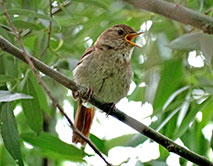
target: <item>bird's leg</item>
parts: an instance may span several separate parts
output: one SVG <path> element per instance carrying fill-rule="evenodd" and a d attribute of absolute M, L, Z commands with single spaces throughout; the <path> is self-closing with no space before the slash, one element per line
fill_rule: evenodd
<path fill-rule="evenodd" d="M 76 91 L 72 91 L 72 94 L 75 101 L 77 101 L 79 98 L 80 91 L 78 90 Z"/>
<path fill-rule="evenodd" d="M 93 90 L 89 87 L 86 92 L 87 93 L 83 94 L 83 97 L 86 98 L 85 102 L 91 101 L 90 100 L 94 95 L 94 94 Z"/>
<path fill-rule="evenodd" d="M 94 93 L 92 89 L 90 88 L 88 88 L 87 91 L 81 94 L 82 93 L 78 90 L 73 92 L 72 90 L 72 93 L 73 97 L 76 101 L 77 100 L 80 98 L 80 99 L 84 98 L 84 101 L 82 102 L 86 102 L 91 101 L 89 100 L 93 97 Z"/>

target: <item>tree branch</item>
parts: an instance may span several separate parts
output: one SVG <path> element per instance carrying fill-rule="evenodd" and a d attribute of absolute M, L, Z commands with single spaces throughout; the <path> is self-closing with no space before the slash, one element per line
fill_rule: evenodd
<path fill-rule="evenodd" d="M 110 115 L 131 127 L 140 133 L 148 137 L 166 148 L 168 151 L 173 152 L 194 163 L 199 165 L 208 166 L 213 166 L 213 163 L 204 157 L 197 154 L 177 144 L 170 139 L 148 127 L 142 123 L 127 115 L 116 108 L 110 112 Z M 65 76 L 61 73 L 52 69 L 42 62 L 33 57 L 29 56 L 35 67 L 40 71 L 55 80 L 59 83 L 72 90 L 73 91 L 79 91 L 82 96 L 84 95 L 87 90 L 87 89 L 78 85 L 74 82 Z M 2 37 L 0 35 L 0 48 L 4 51 L 12 55 L 25 62 L 26 62 L 25 58 L 23 56 L 23 52 L 18 48 Z M 88 101 L 93 105 L 107 113 L 109 113 L 109 106 L 105 104 L 98 101 L 95 96 Z"/>
<path fill-rule="evenodd" d="M 186 24 L 196 27 L 207 33 L 212 34 L 213 34 L 213 19 L 210 17 L 190 9 L 180 5 L 161 0 L 123 0 L 131 4 L 136 8 L 143 9 L 153 12 L 172 19 L 180 22 Z"/>

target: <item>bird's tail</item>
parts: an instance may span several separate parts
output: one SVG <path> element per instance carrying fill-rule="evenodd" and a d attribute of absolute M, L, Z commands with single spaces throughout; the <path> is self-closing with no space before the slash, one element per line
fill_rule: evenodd
<path fill-rule="evenodd" d="M 82 105 L 82 101 L 79 101 L 77 111 L 75 116 L 75 120 L 74 124 L 76 128 L 80 131 L 87 137 L 88 137 L 90 133 L 90 129 L 94 116 L 95 107 L 89 108 L 86 107 Z M 72 142 L 76 143 L 80 142 L 83 145 L 87 144 L 86 143 L 78 134 L 74 132 L 74 134 L 73 132 Z"/>

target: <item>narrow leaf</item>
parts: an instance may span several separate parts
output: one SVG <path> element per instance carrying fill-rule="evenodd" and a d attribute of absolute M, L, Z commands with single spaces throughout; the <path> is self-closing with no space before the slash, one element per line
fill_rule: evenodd
<path fill-rule="evenodd" d="M 183 35 L 178 38 L 177 38 L 171 42 L 168 46 L 172 49 L 183 50 L 189 50 L 187 51 L 194 50 L 199 50 L 200 48 L 200 40 L 203 33 L 201 32 L 196 32 L 192 33 Z"/>
<path fill-rule="evenodd" d="M 34 46 L 34 56 L 38 57 L 39 56 L 40 56 L 47 44 L 48 40 L 48 36 L 46 32 L 40 32 L 35 41 Z"/>
<path fill-rule="evenodd" d="M 196 114 L 200 111 L 202 111 L 212 103 L 212 100 L 210 99 L 208 99 L 201 104 L 199 104 L 199 105 L 194 102 L 191 104 L 190 109 L 188 112 L 189 112 L 184 118 L 179 128 L 178 127 L 174 134 L 174 138 L 173 139 L 175 140 L 180 137 L 181 137 L 184 132 L 189 128 L 189 124 L 195 119 Z"/>
<path fill-rule="evenodd" d="M 39 97 L 36 92 L 36 90 L 33 85 L 32 81 L 30 77 L 34 75 L 31 74 L 26 81 L 24 88 L 24 91 L 25 93 L 30 95 L 34 97 L 33 98 L 32 100 L 23 100 L 22 103 L 24 113 L 31 128 L 33 130 L 37 133 L 40 133 L 42 131 L 43 123 L 43 119 L 41 107 L 39 103 Z"/>
<path fill-rule="evenodd" d="M 17 78 L 13 76 L 10 75 L 0 74 L 0 85 L 4 84 L 8 81 L 13 81 L 17 80 Z"/>
<path fill-rule="evenodd" d="M 213 54 L 213 46 L 212 48 L 213 42 L 213 35 L 205 34 L 203 33 L 201 38 L 200 41 L 200 47 L 203 54 L 207 60 L 207 61 L 210 65 L 211 61 Z"/>
<path fill-rule="evenodd" d="M 166 61 L 163 66 L 163 69 L 161 73 L 161 77 L 160 80 L 155 97 L 153 107 L 154 105 L 154 110 L 158 111 L 162 109 L 166 102 L 172 94 L 177 88 L 181 80 L 182 72 L 182 61 L 181 59 L 177 59 L 179 60 Z"/>
<path fill-rule="evenodd" d="M 14 21 L 13 22 L 14 26 L 16 26 L 18 28 L 25 28 L 25 29 L 29 28 L 33 30 L 38 30 L 42 29 L 42 26 L 38 24 L 27 21 L 20 20 L 16 20 Z"/>
<path fill-rule="evenodd" d="M 25 9 L 9 9 L 7 10 L 9 14 L 14 14 L 21 15 L 25 16 L 38 18 L 51 21 L 55 22 L 55 20 L 51 17 L 50 16 L 39 13 L 36 12 L 31 10 Z M 1 14 L 2 16 L 2 13 Z"/>
<path fill-rule="evenodd" d="M 25 133 L 27 134 L 22 134 L 21 137 L 24 141 L 34 146 L 39 148 L 42 151 L 43 155 L 51 158 L 64 159 L 73 161 L 77 161 L 82 162 L 83 160 L 83 158 L 86 154 L 81 150 L 72 145 L 66 143 L 62 141 L 58 138 L 51 135 L 47 133 L 42 133 L 38 136 L 32 133 Z"/>
<path fill-rule="evenodd" d="M 5 104 L 1 104 L 1 109 L 2 107 L 0 114 L 0 125 L 2 138 L 6 148 L 10 154 L 19 166 L 24 166 L 21 153 L 19 139 L 19 135 L 15 118 L 12 108 L 10 103 L 3 103 Z"/>
<path fill-rule="evenodd" d="M 39 96 L 38 98 L 39 104 L 41 107 L 41 109 L 49 113 L 51 113 L 52 110 L 50 108 L 48 104 L 48 99 L 46 93 L 38 82 L 35 76 L 31 76 L 30 78 L 33 85 L 34 89 L 36 89 L 36 93 L 38 97 Z"/>
<path fill-rule="evenodd" d="M 139 134 L 125 134 L 127 135 L 123 135 L 112 139 L 107 141 L 105 141 L 103 152 L 105 154 L 107 154 L 109 150 L 113 148 L 114 147 L 119 146 L 128 147 L 126 146 L 131 147 L 136 147 L 138 145 L 143 143 L 146 139 L 143 135 Z"/>
<path fill-rule="evenodd" d="M 213 149 L 213 130 L 212 133 L 210 144 L 212 151 Z"/>
<path fill-rule="evenodd" d="M 166 102 L 163 107 L 163 111 L 167 110 L 166 109 L 169 105 L 169 103 L 170 105 L 172 101 L 180 94 L 186 90 L 189 89 L 189 86 L 185 86 L 177 90 L 170 96 Z"/>
<path fill-rule="evenodd" d="M 31 99 L 34 97 L 25 94 L 19 93 L 13 93 L 9 91 L 0 90 L 0 102 L 10 102 L 15 100 L 24 99 Z"/>

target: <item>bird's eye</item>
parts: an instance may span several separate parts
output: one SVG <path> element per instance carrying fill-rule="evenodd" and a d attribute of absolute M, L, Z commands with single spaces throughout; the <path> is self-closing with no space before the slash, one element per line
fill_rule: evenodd
<path fill-rule="evenodd" d="M 118 34 L 120 35 L 124 34 L 124 31 L 122 30 L 118 30 Z"/>

